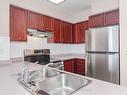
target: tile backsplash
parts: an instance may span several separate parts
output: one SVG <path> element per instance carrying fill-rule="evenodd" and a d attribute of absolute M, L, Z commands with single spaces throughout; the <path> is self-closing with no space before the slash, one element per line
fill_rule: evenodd
<path fill-rule="evenodd" d="M 10 46 L 10 50 L 11 58 L 18 57 L 23 57 L 24 55 L 24 53 L 23 53 L 25 49 L 50 49 L 52 55 L 53 54 L 59 54 L 74 53 L 85 53 L 85 44 L 59 44 L 51 43 L 47 43 L 47 39 L 45 38 L 41 39 L 43 38 L 37 38 L 28 36 L 28 41 L 26 42 L 11 42 Z"/>

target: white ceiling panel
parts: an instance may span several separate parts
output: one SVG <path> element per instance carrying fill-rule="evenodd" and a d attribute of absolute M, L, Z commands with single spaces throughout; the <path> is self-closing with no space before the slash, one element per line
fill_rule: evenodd
<path fill-rule="evenodd" d="M 68 12 L 70 14 L 74 14 L 78 12 L 80 12 L 86 9 L 90 8 L 90 6 L 91 0 L 65 0 L 65 1 L 61 3 L 56 5 L 57 4 L 54 4 L 48 0 L 42 0 L 43 2 L 44 3 L 49 6 L 53 6 L 54 8 L 58 8 L 59 10 Z"/>

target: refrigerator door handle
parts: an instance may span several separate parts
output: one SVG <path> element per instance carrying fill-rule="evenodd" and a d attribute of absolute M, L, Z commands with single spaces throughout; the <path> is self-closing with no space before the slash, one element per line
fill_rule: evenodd
<path fill-rule="evenodd" d="M 85 30 L 85 38 L 86 50 L 87 51 L 91 48 L 91 44 L 90 46 L 91 42 L 91 30 L 87 30 L 86 32 Z"/>
<path fill-rule="evenodd" d="M 91 69 L 91 59 L 89 53 L 87 56 L 87 74 L 85 75 L 90 76 L 91 72 L 92 74 Z"/>

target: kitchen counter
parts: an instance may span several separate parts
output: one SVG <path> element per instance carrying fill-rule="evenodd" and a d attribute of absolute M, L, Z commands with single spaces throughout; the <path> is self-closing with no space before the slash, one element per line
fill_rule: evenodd
<path fill-rule="evenodd" d="M 86 55 L 84 54 L 72 53 L 68 54 L 61 54 L 51 55 L 51 58 L 61 60 L 68 60 L 76 58 L 82 59 L 86 59 Z"/>
<path fill-rule="evenodd" d="M 17 73 L 19 73 L 21 69 L 25 67 L 29 69 L 29 70 L 33 70 L 40 69 L 42 66 L 38 64 L 35 64 L 27 62 L 19 62 L 15 63 L 17 62 L 14 63 L 0 64 L 0 76 L 1 74 L 0 82 L 1 86 L 0 84 L 0 94 L 3 95 L 31 95 L 28 91 L 23 88 L 17 81 Z M 85 78 L 92 80 L 92 83 L 91 83 L 87 86 L 79 90 L 75 93 L 72 95 L 127 95 L 127 87 L 125 87 L 121 86 L 106 82 L 90 78 L 86 77 Z M 78 74 L 77 76 L 79 76 Z M 83 75 L 82 77 L 84 77 Z"/>
<path fill-rule="evenodd" d="M 20 71 L 22 68 L 26 67 L 30 69 L 31 70 L 35 70 L 41 68 L 41 66 L 36 64 L 32 64 L 28 62 L 23 62 L 13 63 L 15 64 L 9 63 L 7 61 L 7 65 L 5 62 L 4 64 L 0 64 L 0 95 L 32 95 L 21 86 L 19 84 L 17 80 L 17 75 Z"/>

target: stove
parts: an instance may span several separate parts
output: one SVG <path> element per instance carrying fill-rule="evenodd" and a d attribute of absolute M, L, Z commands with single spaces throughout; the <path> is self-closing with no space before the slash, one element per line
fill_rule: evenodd
<path fill-rule="evenodd" d="M 25 51 L 24 49 L 24 61 L 26 61 L 39 64 L 43 65 L 47 65 L 48 64 L 50 65 L 47 66 L 54 68 L 57 68 L 61 70 L 63 70 L 64 66 L 63 67 L 63 62 L 60 60 L 58 60 L 50 58 L 50 49 L 41 49 L 35 50 L 31 49 L 30 51 L 30 49 L 26 49 Z M 48 63 L 52 63 L 53 64 L 50 64 Z"/>

